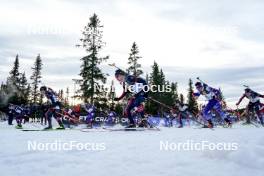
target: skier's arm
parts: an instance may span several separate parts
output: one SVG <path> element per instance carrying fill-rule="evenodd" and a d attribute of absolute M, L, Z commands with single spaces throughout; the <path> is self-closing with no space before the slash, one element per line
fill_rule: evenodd
<path fill-rule="evenodd" d="M 199 98 L 200 95 L 202 95 L 198 92 L 192 94 L 194 98 Z"/>
<path fill-rule="evenodd" d="M 258 97 L 263 98 L 264 98 L 264 95 L 262 95 L 258 93 L 257 92 Z"/>
<path fill-rule="evenodd" d="M 211 87 L 206 84 L 203 84 L 204 89 L 208 92 L 211 92 L 215 89 Z"/>
<path fill-rule="evenodd" d="M 52 93 L 54 95 L 59 97 L 59 96 L 53 89 L 49 88 L 48 87 L 48 91 Z"/>
<path fill-rule="evenodd" d="M 246 97 L 244 93 L 243 95 L 236 104 L 238 106 L 245 97 Z"/>
<path fill-rule="evenodd" d="M 83 107 L 86 112 L 88 112 L 88 109 L 85 104 Z"/>

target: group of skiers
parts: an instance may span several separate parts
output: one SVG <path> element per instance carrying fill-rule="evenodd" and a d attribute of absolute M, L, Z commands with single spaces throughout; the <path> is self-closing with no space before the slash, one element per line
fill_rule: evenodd
<path fill-rule="evenodd" d="M 197 92 L 192 95 L 196 98 L 198 98 L 203 95 L 208 101 L 202 110 L 200 114 L 202 118 L 206 123 L 203 127 L 213 128 L 214 126 L 212 119 L 213 117 L 212 112 L 216 112 L 222 119 L 226 123 L 228 127 L 231 127 L 232 123 L 223 107 L 222 99 L 220 90 L 209 86 L 205 83 L 201 81 L 197 81 L 195 85 Z M 255 113 L 261 124 L 264 126 L 263 119 L 261 111 L 263 106 L 260 101 L 260 98 L 264 98 L 264 95 L 259 94 L 246 87 L 245 92 L 236 105 L 238 106 L 245 97 L 249 99 L 249 103 L 246 109 L 247 113 L 247 122 L 250 123 L 250 119 L 249 112 Z M 142 89 L 135 89 L 132 95 L 128 101 L 127 106 L 125 110 L 125 116 L 129 119 L 129 123 L 128 128 L 132 128 L 137 127 L 131 114 L 131 110 L 137 111 L 142 104 L 148 97 L 148 92 Z M 123 86 L 123 91 L 122 95 L 115 100 L 120 100 L 129 92 L 125 89 L 125 85 L 134 85 L 136 88 L 140 83 L 143 88 L 147 84 L 146 80 L 136 76 L 130 75 L 118 68 L 115 73 L 116 78 Z M 179 128 L 183 127 L 182 118 L 190 116 L 190 111 L 188 110 L 188 106 L 183 104 L 177 101 L 175 105 L 171 110 L 172 116 L 176 117 L 175 116 L 177 108 L 178 111 L 177 116 L 179 120 Z M 141 109 L 140 114 L 144 120 L 144 109 L 140 108 Z M 147 123 L 143 124 L 147 126 Z M 140 123 L 139 126 L 143 126 Z"/>
<path fill-rule="evenodd" d="M 129 74 L 118 68 L 115 73 L 116 79 L 120 82 L 123 87 L 123 92 L 120 97 L 113 99 L 116 101 L 122 100 L 129 92 L 131 93 L 124 111 L 124 116 L 129 119 L 126 128 L 147 127 L 153 127 L 148 121 L 145 115 L 143 104 L 148 97 L 149 91 L 144 88 L 148 85 L 147 81 L 142 78 Z M 182 119 L 185 118 L 194 117 L 192 116 L 201 117 L 202 123 L 196 118 L 191 119 L 203 124 L 207 128 L 213 128 L 214 124 L 212 120 L 213 116 L 212 112 L 217 113 L 228 127 L 231 127 L 232 123 L 222 104 L 221 93 L 218 89 L 212 87 L 201 81 L 197 81 L 195 85 L 197 92 L 193 93 L 193 97 L 196 99 L 203 95 L 208 101 L 199 114 L 193 114 L 189 109 L 187 105 L 177 101 L 170 111 L 172 118 L 178 119 L 179 123 L 179 128 L 183 127 Z M 78 118 L 77 112 L 70 109 L 62 112 L 62 105 L 56 93 L 52 89 L 42 85 L 40 89 L 41 94 L 45 96 L 51 104 L 45 113 L 45 116 L 48 122 L 48 126 L 44 130 L 52 129 L 52 116 L 56 119 L 59 125 L 58 129 L 65 129 L 63 121 L 64 115 L 67 115 L 69 121 L 76 123 L 80 122 Z M 257 116 L 262 126 L 264 126 L 262 114 L 263 106 L 260 101 L 260 98 L 264 98 L 264 96 L 246 87 L 245 92 L 236 104 L 238 106 L 244 98 L 249 98 L 249 103 L 246 109 L 246 114 L 253 113 Z M 26 116 L 26 112 L 24 108 L 16 105 L 11 104 L 9 108 L 15 115 L 17 123 L 17 128 L 22 128 L 22 119 Z M 95 117 L 96 109 L 94 105 L 86 104 L 81 107 L 88 113 L 84 121 L 88 126 L 92 128 L 93 121 Z M 141 119 L 137 125 L 134 118 L 135 114 L 139 115 Z M 132 91 L 127 89 L 126 86 L 133 86 Z M 250 118 L 247 114 L 247 123 L 250 123 Z M 113 110 L 111 114 L 114 114 Z"/>

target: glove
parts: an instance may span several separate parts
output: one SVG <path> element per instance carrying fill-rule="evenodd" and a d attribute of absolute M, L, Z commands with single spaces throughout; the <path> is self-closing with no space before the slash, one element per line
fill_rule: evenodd
<path fill-rule="evenodd" d="M 136 113 L 138 109 L 137 107 L 134 107 L 132 110 L 133 113 Z"/>

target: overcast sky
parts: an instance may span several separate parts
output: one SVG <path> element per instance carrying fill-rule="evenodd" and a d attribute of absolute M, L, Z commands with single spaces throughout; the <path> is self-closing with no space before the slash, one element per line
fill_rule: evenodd
<path fill-rule="evenodd" d="M 125 69 L 130 48 L 134 40 L 138 45 L 142 58 L 140 62 L 143 66 L 145 73 L 150 71 L 150 66 L 155 61 L 162 67 L 168 80 L 178 82 L 180 91 L 185 94 L 189 77 L 194 79 L 198 76 L 205 80 L 213 87 L 221 87 L 231 107 L 243 92 L 242 84 L 247 84 L 260 93 L 264 93 L 264 81 L 263 77 L 264 61 L 264 11 L 264 1 L 260 0 L 150 0 L 77 0 L 73 1 L 67 0 L 28 0 L 24 1 L 16 0 L 0 0 L 0 81 L 4 81 L 13 64 L 16 53 L 20 55 L 21 70 L 25 71 L 28 77 L 31 75 L 31 68 L 37 55 L 40 54 L 43 60 L 43 83 L 55 89 L 66 89 L 67 86 L 73 89 L 72 78 L 78 78 L 81 57 L 85 55 L 82 49 L 75 47 L 81 35 L 81 31 L 88 22 L 91 15 L 97 13 L 104 27 L 104 33 L 103 40 L 107 43 L 101 55 L 110 55 L 109 63 L 116 63 Z M 105 62 L 104 71 L 110 74 L 109 81 L 113 79 L 112 69 Z"/>

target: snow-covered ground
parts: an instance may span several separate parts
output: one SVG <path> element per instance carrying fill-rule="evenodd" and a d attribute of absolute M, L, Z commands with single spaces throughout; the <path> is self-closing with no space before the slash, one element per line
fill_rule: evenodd
<path fill-rule="evenodd" d="M 82 132 L 78 130 L 52 131 L 42 131 L 24 132 L 16 129 L 12 126 L 7 126 L 6 123 L 0 123 L 0 170 L 2 176 L 25 176 L 32 175 L 36 176 L 49 175 L 63 176 L 68 175 L 82 175 L 101 176 L 105 175 L 122 176 L 178 176 L 176 175 L 187 176 L 224 176 L 228 175 L 237 176 L 246 176 L 250 175 L 259 176 L 263 176 L 264 162 L 264 128 L 260 128 L 237 126 L 232 129 L 217 128 L 216 130 L 204 129 L 195 129 L 188 127 L 182 129 L 172 128 L 164 128 L 160 131 L 122 132 Z M 212 143 L 224 142 L 237 144 L 237 150 L 233 151 L 214 150 L 186 151 L 178 151 L 173 148 L 169 151 L 161 150 L 160 145 L 165 143 L 172 144 L 186 143 L 188 140 L 197 143 L 204 141 Z M 80 151 L 76 149 L 68 151 L 63 150 L 33 151 L 28 149 L 28 141 L 36 141 L 39 143 L 53 143 L 58 140 L 64 143 L 68 143 L 72 141 L 83 143 L 98 144 L 100 148 L 92 151 L 86 150 Z"/>

